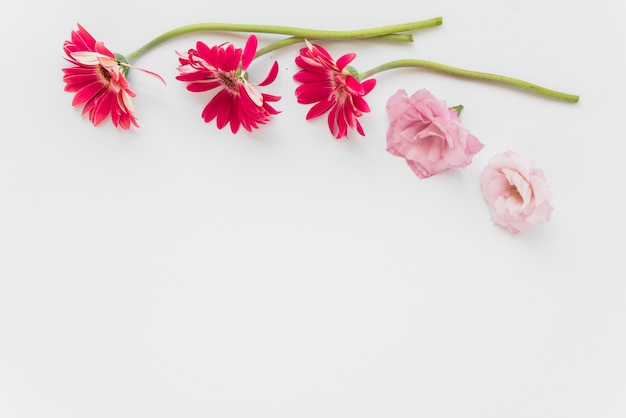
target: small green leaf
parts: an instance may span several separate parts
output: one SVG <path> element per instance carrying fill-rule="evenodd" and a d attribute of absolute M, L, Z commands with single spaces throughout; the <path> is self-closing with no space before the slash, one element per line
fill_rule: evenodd
<path fill-rule="evenodd" d="M 360 78 L 358 70 L 355 70 L 357 69 L 353 67 L 348 65 L 344 69 L 347 73 L 354 77 L 356 80 L 360 82 L 361 81 Z"/>
<path fill-rule="evenodd" d="M 458 105 L 450 108 L 453 109 L 457 112 L 458 117 L 459 116 L 460 116 L 462 109 L 463 111 L 464 106 L 460 104 Z"/>
<path fill-rule="evenodd" d="M 122 55 L 117 53 L 114 53 L 115 59 L 116 57 L 117 62 L 120 66 L 123 74 L 125 78 L 130 70 L 130 66 L 128 61 L 125 56 Z"/>

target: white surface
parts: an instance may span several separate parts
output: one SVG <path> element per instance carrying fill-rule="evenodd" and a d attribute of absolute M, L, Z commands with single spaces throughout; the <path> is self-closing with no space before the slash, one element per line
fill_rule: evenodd
<path fill-rule="evenodd" d="M 153 2 L 39 2 L 0 5 L 0 37 L 4 59 L 0 77 L 0 418 L 252 417 L 285 418 L 456 417 L 624 417 L 626 413 L 626 294 L 624 260 L 625 51 L 623 2 L 460 0 L 429 2 L 390 1 L 371 5 L 323 0 L 310 3 L 244 0 L 236 3 L 181 1 L 159 5 Z M 582 96 L 579 104 L 559 103 L 512 89 L 415 70 L 384 72 L 368 99 L 373 111 L 360 119 L 368 136 L 337 142 L 329 135 L 324 118 L 306 123 L 306 110 L 293 99 L 296 46 L 271 54 L 281 66 L 278 82 L 263 90 L 284 96 L 277 106 L 283 113 L 254 134 L 230 134 L 200 120 L 206 97 L 186 92 L 176 76 L 176 50 L 187 50 L 199 38 L 210 44 L 229 40 L 242 47 L 245 35 L 191 35 L 164 44 L 135 62 L 166 77 L 167 87 L 136 71 L 130 76 L 141 129 L 123 133 L 106 123 L 96 129 L 70 105 L 72 96 L 62 90 L 62 44 L 78 21 L 115 52 L 128 53 L 160 33 L 181 25 L 202 21 L 277 24 L 325 29 L 355 29 L 444 16 L 443 26 L 419 33 L 411 45 L 324 43 L 336 57 L 351 50 L 359 54 L 353 64 L 362 70 L 392 59 L 413 57 L 512 76 Z M 451 105 L 465 104 L 462 121 L 486 146 L 468 168 L 420 181 L 400 159 L 385 152 L 385 100 L 400 87 L 411 93 L 424 87 Z M 553 190 L 553 220 L 517 237 L 492 224 L 477 181 L 489 157 L 509 149 L 537 162 Z M 251 66 L 251 78 L 260 80 L 269 69 L 270 57 Z M 259 35 L 262 45 L 277 38 Z"/>

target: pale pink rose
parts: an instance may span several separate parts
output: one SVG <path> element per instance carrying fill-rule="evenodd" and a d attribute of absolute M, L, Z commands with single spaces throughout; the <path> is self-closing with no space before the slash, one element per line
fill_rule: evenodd
<path fill-rule="evenodd" d="M 386 109 L 390 123 L 387 133 L 387 151 L 394 155 L 405 158 L 408 164 L 418 177 L 425 178 L 452 168 L 462 168 L 470 164 L 474 155 L 485 146 L 463 126 L 455 109 L 450 109 L 445 102 L 437 99 L 428 91 L 423 89 L 408 97 L 406 91 L 401 89 L 387 101 Z"/>
<path fill-rule="evenodd" d="M 543 171 L 534 167 L 534 163 L 525 159 L 510 151 L 492 157 L 480 178 L 481 189 L 490 209 L 492 220 L 513 234 L 525 231 L 539 223 L 549 220 L 553 208 L 550 203 L 551 194 L 546 181 Z"/>

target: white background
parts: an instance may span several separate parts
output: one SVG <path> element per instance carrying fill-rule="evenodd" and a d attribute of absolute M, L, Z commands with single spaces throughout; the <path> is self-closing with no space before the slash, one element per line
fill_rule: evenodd
<path fill-rule="evenodd" d="M 34 2 L 4 2 L 0 9 L 0 40 L 4 57 L 0 72 L 0 418 L 269 417 L 273 418 L 626 417 L 626 271 L 624 267 L 626 114 L 625 17 L 622 0 L 450 0 L 433 2 L 390 0 L 382 3 L 251 1 Z M 399 58 L 422 58 L 471 69 L 508 75 L 581 96 L 579 104 L 557 102 L 510 88 L 417 70 L 395 70 L 378 75 L 378 85 L 367 98 L 373 111 L 360 119 L 367 134 L 336 142 L 328 132 L 325 119 L 304 121 L 308 107 L 295 103 L 294 59 L 300 46 L 292 46 L 258 60 L 249 68 L 252 82 L 264 78 L 274 58 L 281 64 L 278 81 L 262 90 L 281 96 L 280 115 L 254 133 L 221 131 L 199 118 L 208 96 L 189 93 L 176 77 L 176 50 L 185 51 L 199 39 L 211 45 L 231 41 L 242 48 L 246 34 L 193 34 L 161 45 L 134 63 L 164 76 L 167 86 L 137 71 L 130 75 L 140 129 L 117 131 L 108 121 L 96 129 L 71 106 L 72 95 L 62 90 L 63 42 L 79 22 L 114 52 L 129 53 L 162 32 L 190 23 L 213 22 L 278 24 L 323 29 L 356 29 L 425 19 L 443 16 L 443 26 L 416 33 L 412 45 L 368 41 L 322 43 L 336 57 L 353 50 L 360 71 Z M 385 152 L 386 100 L 401 87 L 411 94 L 424 87 L 450 105 L 463 104 L 462 123 L 486 145 L 469 167 L 420 181 L 402 160 Z M 477 180 L 490 157 L 510 149 L 542 167 L 553 193 L 553 219 L 515 237 L 492 223 Z M 259 34 L 261 47 L 280 38 Z"/>

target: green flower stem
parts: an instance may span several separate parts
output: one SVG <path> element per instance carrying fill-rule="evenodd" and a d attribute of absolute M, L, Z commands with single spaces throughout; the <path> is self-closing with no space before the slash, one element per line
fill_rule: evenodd
<path fill-rule="evenodd" d="M 320 30 L 271 25 L 218 23 L 202 23 L 183 26 L 164 33 L 130 54 L 126 55 L 126 59 L 130 62 L 159 44 L 178 36 L 194 32 L 211 31 L 239 32 L 280 34 L 309 39 L 341 39 L 382 38 L 399 33 L 437 26 L 442 24 L 442 17 L 419 21 L 373 28 L 357 30 L 342 31 Z"/>
<path fill-rule="evenodd" d="M 360 73 L 359 76 L 362 80 L 370 77 L 375 74 L 392 69 L 412 67 L 423 68 L 461 77 L 489 81 L 509 85 L 535 93 L 544 96 L 564 101 L 575 103 L 579 101 L 579 96 L 565 93 L 549 89 L 521 80 L 505 76 L 463 69 L 442 64 L 430 61 L 415 59 L 404 59 L 390 62 L 376 67 L 368 71 Z"/>
<path fill-rule="evenodd" d="M 287 46 L 299 43 L 304 42 L 305 38 L 301 37 L 291 37 L 275 42 L 263 48 L 257 50 L 254 59 L 258 58 L 263 55 Z"/>
<path fill-rule="evenodd" d="M 311 41 L 315 40 L 311 38 L 295 37 L 290 37 L 273 43 L 268 45 L 264 48 L 258 49 L 255 55 L 255 59 L 261 56 L 284 47 L 304 42 L 305 39 Z M 394 41 L 401 41 L 412 42 L 413 38 L 411 34 L 392 34 L 388 35 L 383 35 L 367 39 L 378 39 Z"/>

